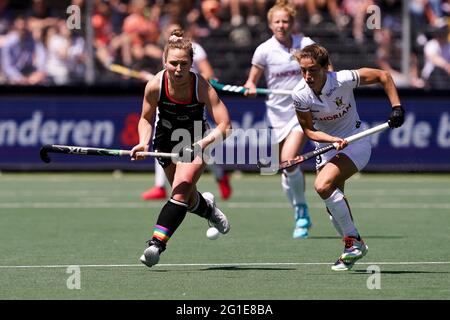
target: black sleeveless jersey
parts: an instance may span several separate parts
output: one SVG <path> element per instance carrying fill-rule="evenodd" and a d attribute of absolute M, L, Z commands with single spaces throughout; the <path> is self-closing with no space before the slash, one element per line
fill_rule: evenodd
<path fill-rule="evenodd" d="M 156 126 L 154 145 L 160 151 L 164 149 L 172 153 L 171 148 L 183 139 L 178 139 L 178 135 L 171 136 L 176 129 L 183 129 L 188 131 L 190 135 L 190 144 L 191 144 L 201 139 L 207 128 L 206 121 L 204 114 L 204 103 L 198 102 L 198 78 L 197 74 L 191 72 L 194 76 L 194 83 L 189 101 L 178 101 L 168 95 L 168 84 L 167 73 L 165 70 L 161 77 L 160 92 L 157 106 L 158 108 L 158 120 Z"/>

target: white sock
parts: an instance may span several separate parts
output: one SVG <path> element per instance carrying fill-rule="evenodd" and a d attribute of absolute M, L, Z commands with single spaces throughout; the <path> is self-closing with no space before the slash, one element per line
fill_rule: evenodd
<path fill-rule="evenodd" d="M 208 169 L 212 172 L 216 179 L 216 180 L 220 180 L 223 176 L 224 175 L 224 171 L 223 167 L 215 164 L 210 164 L 209 166 L 208 164 Z"/>
<path fill-rule="evenodd" d="M 305 191 L 304 184 L 304 179 L 303 174 L 299 167 L 297 166 L 294 171 L 290 172 L 283 170 L 282 179 L 282 185 L 283 189 L 287 186 L 292 198 L 288 197 L 290 201 L 293 206 L 306 203 L 304 191 Z"/>
<path fill-rule="evenodd" d="M 333 222 L 337 223 L 345 236 L 358 237 L 358 232 L 354 224 L 351 216 L 350 209 L 345 199 L 344 195 L 340 189 L 336 188 L 336 190 L 332 193 L 330 197 L 324 200 L 326 206 L 332 214 L 333 218 Z M 340 231 L 337 229 L 338 233 Z"/>
<path fill-rule="evenodd" d="M 165 188 L 166 178 L 164 170 L 160 164 L 155 159 L 155 186 L 162 188 Z"/>
<path fill-rule="evenodd" d="M 289 185 L 287 181 L 287 177 L 283 174 L 281 174 L 281 185 L 284 192 L 287 197 L 290 204 L 293 204 L 293 196 Z"/>
<path fill-rule="evenodd" d="M 331 221 L 337 232 L 341 237 L 344 237 L 344 234 L 340 226 L 337 222 L 330 213 L 329 215 L 330 221 Z M 327 211 L 329 212 L 329 210 L 327 207 Z"/>

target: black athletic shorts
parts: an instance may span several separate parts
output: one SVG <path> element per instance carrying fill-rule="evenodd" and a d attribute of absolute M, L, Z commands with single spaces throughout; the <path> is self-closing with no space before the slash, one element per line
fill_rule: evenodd
<path fill-rule="evenodd" d="M 175 141 L 172 141 L 172 130 L 166 130 L 160 128 L 162 127 L 157 127 L 153 141 L 153 150 L 158 152 L 171 153 L 178 153 L 183 147 L 191 145 L 195 142 L 201 139 L 203 137 L 194 137 L 193 131 L 190 140 L 185 139 L 181 138 Z M 176 159 L 157 157 L 156 158 L 160 165 L 164 168 L 168 167 L 174 161 L 176 161 Z M 203 125 L 203 135 L 209 127 L 206 121 Z"/>

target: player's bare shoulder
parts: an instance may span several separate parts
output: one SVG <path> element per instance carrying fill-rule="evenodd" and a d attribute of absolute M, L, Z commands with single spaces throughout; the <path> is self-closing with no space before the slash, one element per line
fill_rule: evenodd
<path fill-rule="evenodd" d="M 163 75 L 164 71 L 159 71 L 152 79 L 147 82 L 145 89 L 145 96 L 146 100 L 151 101 L 157 101 L 159 97 L 161 83 L 161 79 Z"/>
<path fill-rule="evenodd" d="M 207 80 L 201 76 L 202 75 L 197 74 L 198 82 L 198 89 L 197 87 L 198 98 L 200 102 L 205 102 L 209 101 L 209 98 L 211 93 L 216 94 L 216 93 L 215 89 L 211 86 Z"/>

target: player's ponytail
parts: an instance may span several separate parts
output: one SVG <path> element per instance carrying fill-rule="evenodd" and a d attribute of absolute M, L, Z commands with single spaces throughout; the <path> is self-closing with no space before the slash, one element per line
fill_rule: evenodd
<path fill-rule="evenodd" d="M 293 22 L 296 16 L 297 12 L 295 8 L 286 0 L 277 0 L 274 6 L 272 6 L 269 10 L 267 14 L 267 18 L 269 23 L 271 22 L 274 12 L 280 10 L 284 10 L 289 14 L 291 22 Z"/>
<path fill-rule="evenodd" d="M 169 48 L 170 49 L 178 49 L 187 50 L 190 56 L 192 62 L 193 56 L 193 48 L 190 39 L 186 38 L 183 37 L 184 33 L 182 29 L 176 29 L 171 32 L 171 34 L 168 39 L 167 43 L 164 49 L 164 60 L 168 59 L 167 58 Z"/>

